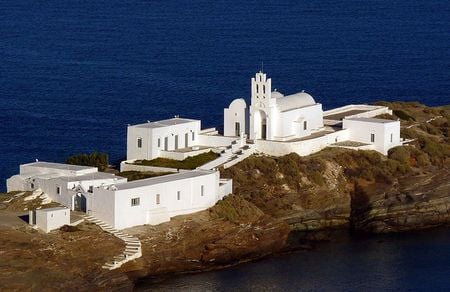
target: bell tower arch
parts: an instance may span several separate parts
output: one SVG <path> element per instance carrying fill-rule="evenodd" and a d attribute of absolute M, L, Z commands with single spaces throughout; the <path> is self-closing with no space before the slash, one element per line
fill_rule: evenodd
<path fill-rule="evenodd" d="M 271 139 L 272 135 L 271 118 L 276 106 L 276 99 L 272 97 L 272 92 L 271 79 L 264 73 L 260 70 L 251 80 L 251 94 L 250 117 L 250 139 Z"/>

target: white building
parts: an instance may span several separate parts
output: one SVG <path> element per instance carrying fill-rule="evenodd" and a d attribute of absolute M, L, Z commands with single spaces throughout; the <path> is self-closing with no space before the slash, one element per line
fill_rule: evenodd
<path fill-rule="evenodd" d="M 242 98 L 232 101 L 229 108 L 224 109 L 224 136 L 244 136 L 243 130 L 252 141 L 256 151 L 267 154 L 277 156 L 285 155 L 294 152 L 303 156 L 317 152 L 328 146 L 339 147 L 345 147 L 355 149 L 372 149 L 386 155 L 389 149 L 402 144 L 400 137 L 400 122 L 373 118 L 381 114 L 392 113 L 387 107 L 368 105 L 350 105 L 328 111 L 324 114 L 321 104 L 316 102 L 312 96 L 304 92 L 294 94 L 286 96 L 277 91 L 272 91 L 272 81 L 265 73 L 259 72 L 251 80 L 251 101 L 249 112 L 246 103 Z M 348 147 L 344 145 L 360 144 L 358 147 Z"/>
<path fill-rule="evenodd" d="M 367 144 L 374 144 L 374 150 L 387 155 L 389 149 L 401 145 L 400 132 L 400 121 L 372 118 L 343 118 L 343 129 L 349 129 L 349 140 Z"/>
<path fill-rule="evenodd" d="M 52 200 L 70 208 L 63 212 L 58 209 L 50 209 L 36 210 L 35 216 L 31 215 L 30 220 L 34 222 L 43 230 L 49 230 L 68 224 L 64 216 L 70 214 L 70 210 L 82 211 L 108 223 L 112 226 L 119 229 L 146 224 L 158 224 L 169 220 L 173 216 L 192 213 L 209 208 L 224 197 L 232 192 L 232 179 L 220 179 L 219 171 L 207 170 L 195 170 L 129 182 L 124 178 L 107 173 L 97 172 L 98 168 L 45 162 L 35 162 L 20 166 L 20 173 L 11 177 L 7 181 L 7 191 L 29 191 L 40 190 Z"/>
<path fill-rule="evenodd" d="M 121 229 L 144 224 L 157 224 L 168 221 L 174 216 L 192 213 L 207 209 L 212 206 L 219 200 L 232 191 L 232 180 L 220 180 L 218 171 L 204 170 L 195 170 L 180 173 L 134 181 L 107 187 L 94 188 L 92 211 L 91 215 L 109 224 L 117 229 Z"/>
<path fill-rule="evenodd" d="M 90 202 L 94 188 L 105 185 L 124 183 L 128 179 L 107 173 L 99 172 L 96 167 L 81 166 L 56 163 L 44 162 L 35 162 L 21 165 L 19 174 L 7 179 L 7 191 L 33 191 L 39 189 L 43 191 L 52 200 L 70 208 L 72 210 L 76 210 L 86 212 L 90 210 Z"/>
<path fill-rule="evenodd" d="M 181 118 L 173 118 L 171 119 L 128 126 L 127 135 L 127 160 L 143 159 L 150 160 L 159 157 L 165 157 L 163 156 L 171 151 L 192 147 L 199 144 L 199 134 L 201 127 L 201 121 L 197 120 Z"/>
<path fill-rule="evenodd" d="M 59 228 L 65 225 L 70 225 L 70 210 L 66 207 L 55 207 L 53 208 L 41 209 L 29 212 L 29 223 L 37 227 L 47 233 L 51 231 Z"/>
<path fill-rule="evenodd" d="M 311 95 L 303 92 L 285 96 L 280 92 L 276 91 L 272 91 L 271 79 L 267 77 L 265 73 L 259 72 L 255 77 L 251 79 L 251 104 L 248 118 L 241 116 L 246 112 L 247 106 L 244 99 L 238 99 L 233 101 L 228 109 L 225 109 L 224 122 L 225 135 L 237 136 L 237 132 L 232 129 L 247 129 L 246 121 L 248 120 L 250 124 L 248 130 L 249 138 L 253 140 L 263 140 L 286 141 L 305 137 L 316 131 L 320 130 L 323 126 L 323 116 L 322 105 L 314 100 Z"/>

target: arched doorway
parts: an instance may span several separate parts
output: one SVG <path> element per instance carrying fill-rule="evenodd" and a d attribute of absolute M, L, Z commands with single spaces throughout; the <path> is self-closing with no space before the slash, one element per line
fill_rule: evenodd
<path fill-rule="evenodd" d="M 86 198 L 83 194 L 79 193 L 78 193 L 73 196 L 73 210 L 76 211 L 86 212 Z"/>
<path fill-rule="evenodd" d="M 260 110 L 255 113 L 254 118 L 254 125 L 255 139 L 259 139 L 266 140 L 268 135 L 267 134 L 267 116 L 265 112 Z"/>

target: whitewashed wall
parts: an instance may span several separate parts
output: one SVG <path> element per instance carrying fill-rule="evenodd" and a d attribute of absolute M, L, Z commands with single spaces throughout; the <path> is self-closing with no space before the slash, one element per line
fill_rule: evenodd
<path fill-rule="evenodd" d="M 48 211 L 42 210 L 36 210 L 36 226 L 46 232 L 50 232 L 52 230 L 57 229 L 65 225 L 70 225 L 70 210 L 66 208 L 64 209 L 60 209 Z"/>
<path fill-rule="evenodd" d="M 216 203 L 219 197 L 219 171 L 196 177 L 173 181 L 166 182 L 154 185 L 143 186 L 130 189 L 114 190 L 111 187 L 109 190 L 100 188 L 94 190 L 92 209 L 92 215 L 119 229 L 146 224 L 157 224 L 164 215 L 165 211 L 169 217 L 196 212 L 210 207 Z M 131 202 L 132 198 L 139 198 L 141 203 L 137 206 L 131 206 Z M 156 195 L 160 193 L 160 204 L 156 204 Z M 201 196 L 201 185 L 204 185 L 205 191 L 204 196 Z M 114 205 L 105 201 L 114 197 Z M 181 191 L 180 200 L 177 197 L 177 191 Z"/>
<path fill-rule="evenodd" d="M 280 112 L 277 119 L 276 128 L 277 129 L 274 135 L 274 140 L 282 140 L 285 138 L 291 139 L 297 137 L 303 137 L 307 136 L 311 134 L 312 130 L 316 130 L 323 127 L 323 113 L 321 104 L 316 104 L 311 106 L 300 108 L 284 112 Z M 307 128 L 305 131 L 303 121 L 307 121 Z"/>
<path fill-rule="evenodd" d="M 120 165 L 120 170 L 121 172 L 128 171 L 155 172 L 178 172 L 178 170 L 174 168 L 160 167 L 150 166 L 131 164 L 135 160 L 132 160 L 128 161 L 122 161 Z"/>
<path fill-rule="evenodd" d="M 225 147 L 231 145 L 231 143 L 238 139 L 235 137 L 228 137 L 212 135 L 199 135 L 199 145 L 205 146 L 216 147 Z"/>
<path fill-rule="evenodd" d="M 400 121 L 390 121 L 385 123 L 377 122 L 372 122 L 369 120 L 363 120 L 343 119 L 343 127 L 349 130 L 350 136 L 350 140 L 368 144 L 375 144 L 375 150 L 385 155 L 387 155 L 388 150 L 393 147 L 400 145 Z M 375 143 L 371 142 L 371 134 L 375 134 Z M 390 142 L 390 137 L 393 133 L 393 140 L 394 141 Z"/>
<path fill-rule="evenodd" d="M 185 159 L 189 157 L 195 156 L 200 154 L 210 152 L 211 150 L 210 148 L 206 148 L 206 149 L 197 150 L 193 150 L 188 152 L 181 152 L 169 151 L 165 151 L 161 150 L 160 153 L 160 157 L 174 160 L 178 160 L 180 161 Z"/>
<path fill-rule="evenodd" d="M 257 140 L 256 143 L 257 150 L 266 154 L 276 156 L 281 156 L 286 155 L 290 153 L 296 153 L 301 156 L 305 156 L 319 151 L 331 144 L 334 143 L 343 141 L 348 140 L 348 130 L 341 130 L 324 136 L 312 139 L 302 141 L 292 142 L 273 141 L 261 140 Z"/>
<path fill-rule="evenodd" d="M 185 148 L 187 140 L 188 147 L 199 145 L 198 135 L 201 127 L 201 122 L 197 120 L 193 120 L 195 121 L 162 127 L 150 128 L 135 126 L 128 126 L 127 133 L 127 160 L 136 159 L 145 159 L 150 160 L 160 156 L 160 150 L 165 150 L 165 139 L 167 136 L 168 146 L 167 150 L 175 150 L 175 136 L 178 135 L 178 148 Z M 138 148 L 138 138 L 142 138 L 142 148 Z M 158 138 L 160 142 L 160 144 L 158 148 Z M 193 138 L 195 139 L 192 139 L 192 133 L 194 133 Z M 186 141 L 186 133 L 188 138 Z"/>
<path fill-rule="evenodd" d="M 26 183 L 25 177 L 24 177 L 20 175 L 14 175 L 6 180 L 7 192 L 18 191 L 27 191 L 31 190 L 31 187 L 29 183 L 27 181 Z"/>
<path fill-rule="evenodd" d="M 249 126 L 247 122 L 248 112 L 246 103 L 243 98 L 239 98 L 232 101 L 229 107 L 224 109 L 224 136 L 236 136 L 235 128 L 235 124 L 238 123 L 240 124 L 240 132 L 248 133 L 247 127 Z"/>
<path fill-rule="evenodd" d="M 91 200 L 90 209 L 89 215 L 91 215 L 98 219 L 99 219 L 111 225 L 112 226 L 116 226 L 116 221 L 115 216 L 117 207 L 116 198 L 116 193 L 105 187 L 102 187 L 94 189 L 94 193 Z"/>

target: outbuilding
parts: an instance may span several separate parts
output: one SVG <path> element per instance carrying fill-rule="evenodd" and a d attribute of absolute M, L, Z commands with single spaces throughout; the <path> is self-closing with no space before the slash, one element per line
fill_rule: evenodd
<path fill-rule="evenodd" d="M 65 225 L 70 225 L 70 212 L 69 208 L 65 207 L 53 207 L 55 208 L 39 209 L 29 212 L 29 224 L 37 226 L 40 229 L 47 233 L 51 231 L 59 228 Z"/>
<path fill-rule="evenodd" d="M 397 146 L 402 145 L 400 137 L 400 121 L 375 118 L 343 118 L 343 129 L 349 129 L 349 140 L 367 144 L 371 144 L 375 146 L 375 150 L 385 155 L 387 155 L 389 149 Z"/>

